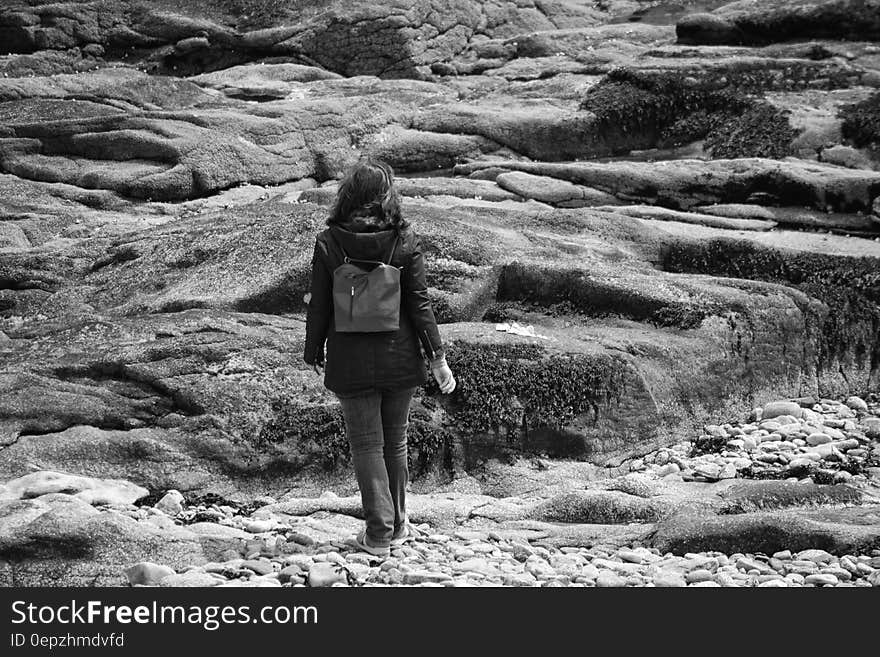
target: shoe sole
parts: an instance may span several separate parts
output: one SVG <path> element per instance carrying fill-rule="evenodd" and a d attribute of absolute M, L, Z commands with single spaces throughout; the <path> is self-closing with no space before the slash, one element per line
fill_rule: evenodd
<path fill-rule="evenodd" d="M 373 556 L 382 557 L 386 557 L 390 556 L 390 547 L 385 547 L 385 548 L 366 545 L 365 541 L 365 537 L 357 536 L 353 542 L 359 549 Z"/>

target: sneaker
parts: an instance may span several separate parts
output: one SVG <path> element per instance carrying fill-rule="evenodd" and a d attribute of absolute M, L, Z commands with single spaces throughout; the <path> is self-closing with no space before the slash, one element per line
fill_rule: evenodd
<path fill-rule="evenodd" d="M 390 547 L 372 546 L 368 544 L 367 540 L 366 529 L 364 529 L 356 536 L 354 543 L 359 549 L 374 556 L 386 557 L 390 556 Z"/>
<path fill-rule="evenodd" d="M 397 546 L 402 545 L 412 537 L 413 533 L 408 522 L 392 535 L 391 544 L 393 546 Z"/>

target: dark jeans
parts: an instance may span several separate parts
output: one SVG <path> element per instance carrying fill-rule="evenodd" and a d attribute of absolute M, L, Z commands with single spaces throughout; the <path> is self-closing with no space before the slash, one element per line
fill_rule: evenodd
<path fill-rule="evenodd" d="M 375 389 L 361 393 L 337 394 L 345 421 L 347 439 L 351 448 L 353 463 L 361 495 L 369 544 L 375 546 L 388 546 L 394 532 L 400 529 L 406 521 L 405 494 L 408 476 L 406 431 L 410 404 L 416 388 L 391 389 Z"/>

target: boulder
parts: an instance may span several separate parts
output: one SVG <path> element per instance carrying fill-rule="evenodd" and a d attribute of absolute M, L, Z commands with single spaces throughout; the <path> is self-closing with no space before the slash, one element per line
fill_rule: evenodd
<path fill-rule="evenodd" d="M 173 517 L 183 510 L 184 497 L 179 491 L 171 489 L 154 505 L 154 508 Z"/>
<path fill-rule="evenodd" d="M 739 482 L 722 493 L 721 513 L 728 514 L 802 506 L 841 505 L 858 505 L 865 496 L 857 489 L 843 485 L 822 485 L 781 481 L 754 481 L 752 482 Z"/>
<path fill-rule="evenodd" d="M 676 31 L 680 43 L 696 44 L 743 44 L 756 45 L 782 41 L 814 39 L 877 40 L 880 36 L 880 21 L 877 17 L 877 11 L 880 7 L 874 0 L 775 0 L 758 4 L 749 1 L 728 3 L 710 13 L 703 13 L 686 16 L 677 22 Z"/>
<path fill-rule="evenodd" d="M 764 405 L 761 412 L 761 420 L 768 420 L 782 416 L 788 416 L 796 418 L 800 418 L 803 414 L 803 409 L 797 402 L 789 401 L 774 401 Z"/>
<path fill-rule="evenodd" d="M 745 37 L 735 23 L 721 15 L 705 12 L 684 15 L 676 24 L 676 33 L 679 43 L 690 44 L 723 45 L 744 43 Z"/>
<path fill-rule="evenodd" d="M 130 583 L 125 571 L 131 564 L 142 561 L 160 562 L 175 569 L 216 559 L 221 553 L 208 546 L 204 546 L 198 536 L 183 528 L 161 529 L 113 511 L 99 511 L 89 504 L 71 495 L 55 493 L 28 500 L 0 502 L 0 560 L 7 562 L 8 567 L 0 576 L 0 584 L 8 586 L 121 586 Z"/>
<path fill-rule="evenodd" d="M 837 555 L 860 553 L 874 549 L 880 544 L 880 526 L 877 522 L 878 506 L 870 506 L 813 510 L 770 511 L 729 515 L 703 515 L 685 511 L 673 516 L 659 524 L 650 536 L 650 545 L 662 551 L 682 555 L 687 553 L 709 551 L 771 554 L 786 549 L 794 551 L 818 548 Z"/>
<path fill-rule="evenodd" d="M 566 181 L 544 176 L 537 176 L 521 172 L 500 173 L 495 180 L 499 186 L 521 196 L 543 202 L 564 207 L 573 207 L 594 206 L 608 204 L 619 204 L 618 200 L 612 195 L 602 191 L 570 183 Z"/>
<path fill-rule="evenodd" d="M 70 495 L 88 504 L 97 505 L 126 506 L 149 494 L 149 490 L 128 481 L 116 479 L 100 479 L 50 471 L 38 471 L 7 481 L 0 489 L 0 501 L 38 498 L 44 495 L 59 493 Z"/>
<path fill-rule="evenodd" d="M 858 149 L 848 146 L 839 144 L 822 150 L 819 156 L 820 161 L 856 169 L 873 169 L 871 158 Z"/>

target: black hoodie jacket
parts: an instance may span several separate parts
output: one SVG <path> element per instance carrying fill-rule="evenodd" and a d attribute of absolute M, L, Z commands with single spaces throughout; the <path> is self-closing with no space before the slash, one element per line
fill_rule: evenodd
<path fill-rule="evenodd" d="M 370 232 L 355 232 L 363 226 L 351 221 L 346 228 L 334 223 L 317 235 L 312 263 L 311 296 L 308 304 L 305 343 L 303 357 L 306 363 L 325 362 L 324 386 L 333 392 L 350 393 L 376 388 L 391 389 L 419 386 L 427 381 L 425 358 L 436 359 L 443 355 L 444 349 L 427 291 L 421 239 L 411 227 Z M 396 236 L 400 237 L 390 264 L 401 268 L 401 299 L 400 328 L 396 331 L 376 333 L 337 333 L 335 329 L 332 294 L 332 271 L 342 263 L 342 255 L 334 245 L 327 242 L 330 231 L 351 259 L 384 260 L 390 251 Z"/>

